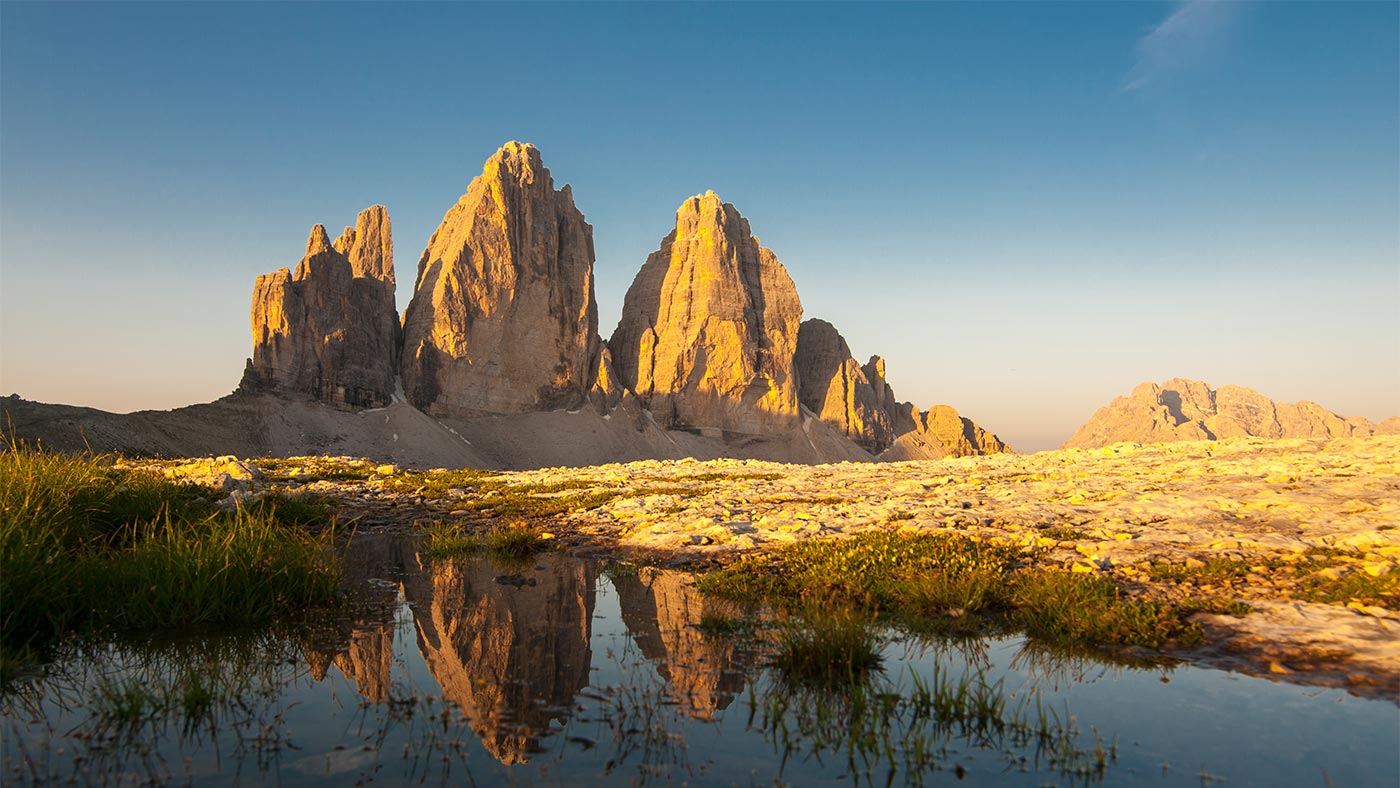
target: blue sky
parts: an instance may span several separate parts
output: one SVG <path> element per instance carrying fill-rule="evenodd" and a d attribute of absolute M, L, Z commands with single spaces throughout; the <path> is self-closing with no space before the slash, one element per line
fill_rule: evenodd
<path fill-rule="evenodd" d="M 247 316 L 254 276 L 297 262 L 310 224 L 339 229 L 368 204 L 385 203 L 393 220 L 401 309 L 408 304 L 418 256 L 434 228 L 493 151 L 510 138 L 533 142 L 594 227 L 601 333 L 612 333 L 626 288 L 686 197 L 712 188 L 741 211 L 793 274 L 807 314 L 835 322 L 858 356 L 885 355 L 895 392 L 923 407 L 946 402 L 1025 450 L 1055 446 L 1100 405 L 1142 381 L 1184 376 L 1252 386 L 1280 400 L 1312 399 L 1343 413 L 1376 419 L 1400 413 L 1400 32 L 1400 4 L 1295 3 L 470 5 L 448 4 L 30 4 L 0 3 L 0 392 L 116 410 L 175 407 L 229 393 L 252 349 Z"/>

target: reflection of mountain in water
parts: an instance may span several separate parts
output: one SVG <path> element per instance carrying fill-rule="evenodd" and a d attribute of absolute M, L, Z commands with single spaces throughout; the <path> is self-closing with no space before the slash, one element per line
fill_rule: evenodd
<path fill-rule="evenodd" d="M 389 697 L 393 659 L 394 614 L 399 605 L 399 584 L 391 578 L 401 577 L 404 546 L 401 540 L 383 535 L 357 536 L 342 555 L 343 585 L 352 594 L 353 612 L 310 628 L 299 638 L 312 676 L 317 682 L 324 679 L 330 665 L 334 664 L 344 675 L 354 681 L 359 692 L 370 701 L 381 702 Z"/>
<path fill-rule="evenodd" d="M 584 562 L 559 556 L 544 556 L 508 584 L 495 581 L 504 572 L 487 560 L 435 561 L 419 568 L 408 565 L 403 587 L 406 598 L 414 606 L 419 645 L 429 669 L 442 688 L 445 698 L 459 705 L 488 751 L 506 763 L 524 762 L 552 721 L 565 719 L 576 694 L 589 684 L 591 619 L 595 596 L 595 570 Z"/>
<path fill-rule="evenodd" d="M 701 595 L 688 574 L 644 567 L 637 575 L 614 578 L 613 583 L 618 593 L 623 619 L 645 657 L 654 662 L 660 675 L 667 680 L 678 699 L 693 716 L 710 720 L 716 711 L 725 709 L 744 686 L 744 677 L 751 655 L 739 649 L 736 639 L 705 636 L 697 627 L 704 615 L 732 616 L 734 611 L 724 603 Z"/>
<path fill-rule="evenodd" d="M 412 607 L 418 647 L 445 700 L 457 704 L 486 749 L 506 764 L 526 762 L 556 722 L 565 722 L 576 697 L 589 683 L 592 654 L 590 644 L 597 567 L 585 561 L 557 555 L 540 556 L 518 574 L 482 557 L 426 560 L 412 537 L 360 536 L 344 554 L 344 581 L 354 600 L 353 613 L 312 628 L 300 637 L 313 677 L 320 681 L 333 663 L 366 699 L 378 703 L 389 699 L 394 665 L 395 614 L 406 600 Z M 707 720 L 728 706 L 743 687 L 751 656 L 732 638 L 706 637 L 697 627 L 705 614 L 725 616 L 735 613 L 725 603 L 702 597 L 688 574 L 645 568 L 639 574 L 614 579 L 623 618 L 644 657 L 653 662 L 688 715 Z"/>

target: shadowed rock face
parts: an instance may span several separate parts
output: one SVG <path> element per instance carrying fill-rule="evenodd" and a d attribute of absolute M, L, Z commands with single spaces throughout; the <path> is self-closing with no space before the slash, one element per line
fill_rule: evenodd
<path fill-rule="evenodd" d="M 800 381 L 799 396 L 801 404 L 827 423 L 873 454 L 878 454 L 890 445 L 895 436 L 893 395 L 883 378 L 883 360 L 876 356 L 864 368 L 855 361 L 845 340 L 829 322 L 814 318 L 803 322 L 800 327 L 794 364 Z M 871 373 L 879 387 L 871 384 Z"/>
<path fill-rule="evenodd" d="M 490 158 L 456 205 L 448 211 L 420 259 L 414 295 L 405 315 L 402 372 L 405 391 L 411 403 L 433 414 L 463 416 L 516 413 L 576 405 L 584 400 L 596 377 L 599 349 L 593 275 L 594 252 L 591 228 L 575 206 L 569 186 L 557 191 L 536 147 L 511 141 Z"/>
<path fill-rule="evenodd" d="M 391 231 L 386 210 L 378 205 L 360 213 L 354 232 L 347 228 L 343 251 L 333 247 L 322 225 L 313 226 L 304 256 L 293 273 L 286 268 L 256 278 L 250 319 L 255 345 L 239 389 L 246 391 L 265 391 L 309 397 L 340 407 L 379 407 L 389 404 L 394 391 L 399 342 L 399 327 L 394 298 Z"/>
<path fill-rule="evenodd" d="M 952 406 L 936 405 L 922 412 L 910 403 L 901 403 L 896 420 L 898 436 L 893 444 L 879 456 L 882 461 L 920 460 L 1014 452 L 1012 448 L 996 436 L 960 414 Z"/>
<path fill-rule="evenodd" d="M 524 571 L 521 583 L 513 585 L 494 582 L 502 572 L 489 561 L 438 561 L 415 571 L 411 566 L 403 585 L 405 597 L 414 606 L 419 646 L 431 673 L 441 686 L 444 698 L 458 704 L 488 751 L 507 764 L 525 762 L 553 721 L 566 721 L 573 698 L 589 683 L 591 618 L 595 602 L 595 571 L 578 560 L 548 556 L 537 559 L 535 567 Z"/>
<path fill-rule="evenodd" d="M 741 650 L 737 639 L 709 637 L 698 628 L 705 614 L 733 617 L 737 612 L 733 607 L 719 600 L 702 596 L 689 575 L 649 567 L 641 569 L 636 575 L 616 577 L 613 582 L 618 594 L 622 617 L 645 657 L 655 663 L 658 672 L 690 715 L 703 719 L 712 719 L 717 711 L 724 710 L 743 689 L 746 671 L 751 665 L 753 652 Z"/>
<path fill-rule="evenodd" d="M 659 250 L 650 255 L 627 292 L 620 322 L 608 344 L 620 383 L 635 392 L 662 426 L 755 434 L 781 432 L 799 424 L 797 382 L 793 366 L 802 307 L 790 276 L 771 251 L 761 246 L 744 218 L 712 192 L 686 200 L 678 209 L 675 229 L 663 239 Z"/>
<path fill-rule="evenodd" d="M 910 403 L 899 403 L 885 377 L 885 361 L 876 355 L 861 367 L 852 357 L 846 341 L 831 324 L 814 318 L 801 324 L 795 364 L 801 381 L 800 396 L 802 405 L 883 461 L 936 459 L 1006 452 L 1012 451 L 1003 441 L 944 404 L 922 412 Z"/>
<path fill-rule="evenodd" d="M 1366 436 L 1395 431 L 1388 420 L 1377 425 L 1364 418 L 1340 416 L 1312 402 L 1278 403 L 1250 388 L 1228 385 L 1213 389 L 1205 382 L 1176 378 L 1159 385 L 1151 382 L 1140 384 L 1127 397 L 1118 397 L 1095 413 L 1061 448 L 1091 448 L 1125 441 L 1145 443 L 1222 439 L 1236 437 L 1290 438 Z"/>

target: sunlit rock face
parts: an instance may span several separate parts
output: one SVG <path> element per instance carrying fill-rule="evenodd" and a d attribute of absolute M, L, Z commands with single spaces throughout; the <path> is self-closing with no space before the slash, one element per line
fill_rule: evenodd
<path fill-rule="evenodd" d="M 608 344 L 616 373 L 622 385 L 635 392 L 660 424 L 669 427 L 756 434 L 782 432 L 799 424 L 797 385 L 793 364 L 802 309 L 793 281 L 775 255 L 761 245 L 735 207 L 710 192 L 688 199 L 677 211 L 675 228 L 648 258 L 626 293 L 621 320 Z"/>
<path fill-rule="evenodd" d="M 566 721 L 573 698 L 589 682 L 591 618 L 595 600 L 594 571 L 578 560 L 544 557 L 522 572 L 514 584 L 495 581 L 505 573 L 488 561 L 457 562 L 441 560 L 410 571 L 404 582 L 405 597 L 414 607 L 419 646 L 429 669 L 441 687 L 444 698 L 458 704 L 488 751 L 507 764 L 526 762 L 541 736 L 548 734 L 552 721 Z"/>
<path fill-rule="evenodd" d="M 1364 418 L 1341 416 L 1313 402 L 1278 403 L 1250 388 L 1228 385 L 1215 389 L 1201 381 L 1176 378 L 1159 384 L 1149 382 L 1138 385 L 1127 397 L 1117 397 L 1110 404 L 1099 409 L 1061 448 L 1089 448 L 1127 441 L 1145 443 L 1221 439 L 1235 437 L 1286 438 L 1318 438 L 1364 436 L 1391 431 L 1386 422 L 1377 425 Z"/>
<path fill-rule="evenodd" d="M 293 271 L 285 268 L 256 278 L 250 319 L 255 347 L 240 387 L 243 391 L 267 391 L 296 396 L 307 396 L 339 407 L 380 407 L 389 403 L 394 392 L 399 342 L 399 323 L 395 307 L 391 231 L 387 213 L 381 205 L 360 212 L 355 230 L 348 229 L 339 242 L 344 248 L 333 246 L 322 225 L 313 226 L 304 256 Z"/>
<path fill-rule="evenodd" d="M 616 577 L 613 582 L 618 594 L 623 619 L 645 657 L 655 663 L 658 673 L 669 685 L 676 698 L 690 715 L 711 720 L 717 711 L 724 710 L 743 689 L 746 670 L 751 665 L 752 653 L 739 649 L 739 639 L 708 637 L 698 627 L 706 614 L 733 617 L 737 612 L 726 603 L 701 594 L 688 574 L 644 567 L 636 575 Z"/>
<path fill-rule="evenodd" d="M 1013 452 L 1012 448 L 995 435 L 958 413 L 956 409 L 946 405 L 936 405 L 924 412 L 909 403 L 901 403 L 896 414 L 896 428 L 898 436 L 892 445 L 879 456 L 880 461 L 922 460 Z"/>
<path fill-rule="evenodd" d="M 355 226 L 347 226 L 340 237 L 333 244 L 334 249 L 349 259 L 355 276 L 372 278 L 394 284 L 393 251 L 390 223 L 386 207 L 377 204 L 361 212 L 358 216 Z"/>
<path fill-rule="evenodd" d="M 456 205 L 447 212 L 420 259 L 413 298 L 404 316 L 403 385 L 411 403 L 433 414 L 463 416 L 516 413 L 576 405 L 585 399 L 595 380 L 599 353 L 593 273 L 594 255 L 592 229 L 575 206 L 569 185 L 558 191 L 533 145 L 509 142 L 490 158 Z"/>
<path fill-rule="evenodd" d="M 877 454 L 889 446 L 895 436 L 893 395 L 883 378 L 883 361 L 874 356 L 864 368 L 855 361 L 845 340 L 831 323 L 815 318 L 803 322 L 800 327 L 794 364 L 800 381 L 799 402 L 825 422 L 871 453 Z M 874 386 L 866 371 L 876 375 Z"/>

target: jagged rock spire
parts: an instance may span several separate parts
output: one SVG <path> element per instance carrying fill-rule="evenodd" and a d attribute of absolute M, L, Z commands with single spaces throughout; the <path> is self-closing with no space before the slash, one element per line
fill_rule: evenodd
<path fill-rule="evenodd" d="M 711 191 L 688 199 L 678 208 L 675 227 L 663 240 L 659 250 L 650 255 L 627 292 L 621 319 L 608 345 L 621 383 L 634 391 L 663 426 L 749 433 L 779 432 L 798 424 L 797 381 L 792 367 L 802 309 L 793 281 L 775 255 L 752 236 L 748 221 Z"/>
<path fill-rule="evenodd" d="M 456 205 L 449 210 L 420 258 L 413 298 L 405 315 L 402 375 L 409 401 L 432 413 L 458 415 L 511 413 L 573 405 L 584 400 L 594 382 L 600 354 L 593 280 L 594 253 L 591 227 L 575 206 L 569 186 L 556 190 L 535 146 L 510 141 L 491 157 Z"/>

